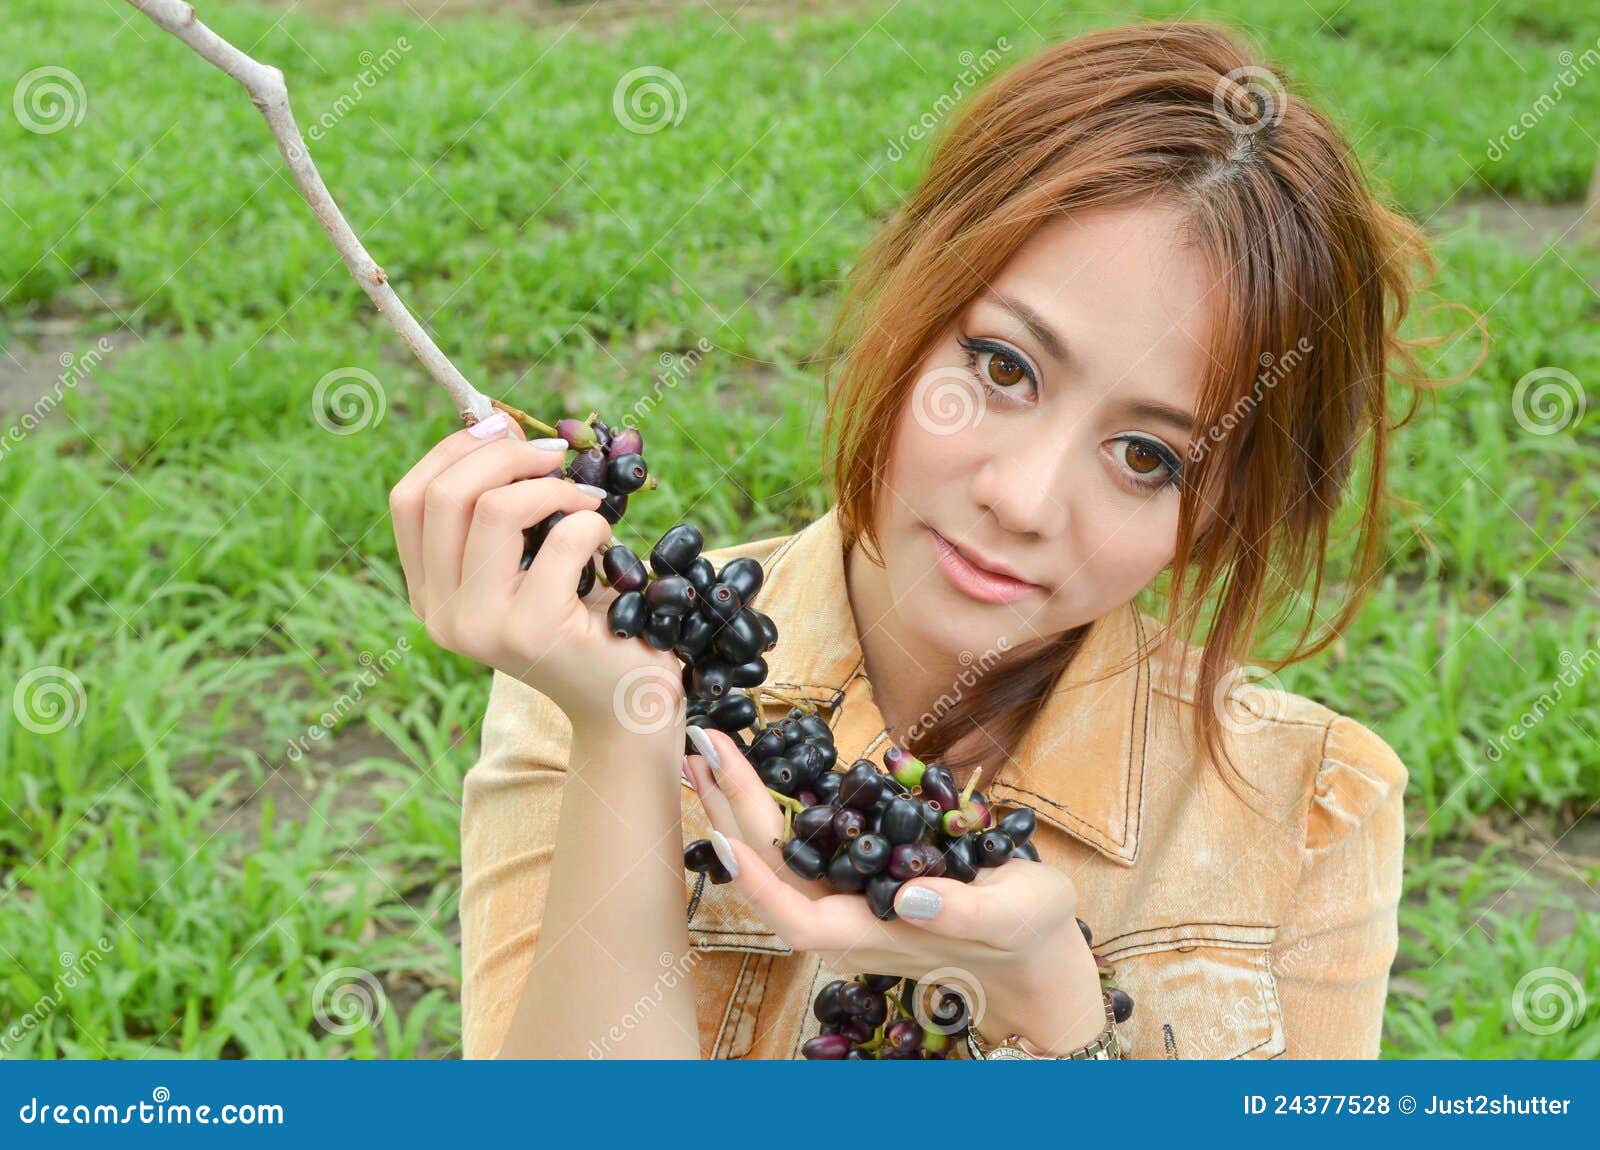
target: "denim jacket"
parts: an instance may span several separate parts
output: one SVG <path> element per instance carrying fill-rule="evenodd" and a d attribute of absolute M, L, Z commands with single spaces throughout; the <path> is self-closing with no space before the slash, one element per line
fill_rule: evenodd
<path fill-rule="evenodd" d="M 985 788 L 999 805 L 1027 804 L 1039 815 L 1034 839 L 1041 861 L 1071 876 L 1095 944 L 1136 1006 L 1119 1029 L 1128 1058 L 1372 1058 L 1377 1056 L 1402 889 L 1404 766 L 1384 740 L 1360 724 L 1298 695 L 1255 687 L 1229 701 L 1230 748 L 1254 811 L 1194 752 L 1190 735 L 1195 649 L 1181 659 L 1164 658 L 1148 644 L 1158 623 L 1130 604 L 1092 624 L 1084 645 L 1011 758 Z M 461 899 L 464 1054 L 469 1058 L 494 1056 L 507 1031 L 537 944 L 571 740 L 570 723 L 545 696 L 497 671 L 482 729 L 480 758 L 466 775 L 462 818 L 463 888 Z M 835 509 L 795 533 L 708 552 L 715 565 L 745 554 L 761 560 L 767 577 L 757 603 L 777 624 L 781 640 L 768 656 L 770 685 L 824 706 L 843 765 L 863 757 L 879 761 L 889 739 L 865 670 L 846 590 L 843 541 Z M 685 901 L 703 1058 L 792 1058 L 819 1029 L 809 1004 L 835 972 L 779 940 L 730 885 L 685 872 Z M 683 785 L 684 843 L 710 833 L 698 801 Z M 766 717 L 780 718 L 788 706 L 769 702 Z"/>

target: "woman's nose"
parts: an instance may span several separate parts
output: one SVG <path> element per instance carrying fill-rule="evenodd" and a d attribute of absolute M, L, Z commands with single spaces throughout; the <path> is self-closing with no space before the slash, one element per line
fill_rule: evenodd
<path fill-rule="evenodd" d="M 1069 502 L 1073 480 L 1069 473 L 1070 463 L 1058 440 L 1040 436 L 1031 443 L 1009 443 L 999 446 L 979 473 L 974 484 L 974 495 L 979 506 L 990 510 L 999 525 L 1009 534 L 1044 539 L 1056 538 L 1065 532 L 1070 521 Z"/>

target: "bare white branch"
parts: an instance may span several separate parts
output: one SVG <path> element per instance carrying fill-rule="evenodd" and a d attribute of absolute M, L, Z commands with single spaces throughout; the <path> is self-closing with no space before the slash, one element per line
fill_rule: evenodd
<path fill-rule="evenodd" d="M 493 413 L 491 401 L 472 386 L 412 315 L 389 284 L 382 268 L 375 263 L 343 216 L 313 163 L 291 111 L 285 79 L 278 68 L 258 62 L 217 35 L 197 18 L 193 6 L 183 0 L 127 0 L 157 24 L 192 48 L 197 54 L 242 85 L 265 118 L 297 186 L 353 276 L 425 368 L 448 391 L 468 425 Z"/>

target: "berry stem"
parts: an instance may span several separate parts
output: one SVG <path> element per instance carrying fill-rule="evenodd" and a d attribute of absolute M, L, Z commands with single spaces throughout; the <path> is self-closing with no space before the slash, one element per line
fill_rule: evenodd
<path fill-rule="evenodd" d="M 554 428 L 515 407 L 496 399 L 491 399 L 491 403 L 494 408 L 507 414 L 525 426 L 538 431 L 546 437 L 556 437 L 556 432 Z"/>
<path fill-rule="evenodd" d="M 983 772 L 983 764 L 979 764 L 963 789 L 960 794 L 961 806 L 965 806 L 969 801 L 972 793 L 976 788 Z"/>
<path fill-rule="evenodd" d="M 786 810 L 786 827 L 788 816 L 805 809 L 803 804 L 797 799 L 786 795 L 770 786 L 766 788 L 770 795 Z"/>
<path fill-rule="evenodd" d="M 752 689 L 755 694 L 767 697 L 773 700 L 798 707 L 810 714 L 817 714 L 817 707 L 808 701 L 788 694 L 766 686 L 757 686 Z"/>

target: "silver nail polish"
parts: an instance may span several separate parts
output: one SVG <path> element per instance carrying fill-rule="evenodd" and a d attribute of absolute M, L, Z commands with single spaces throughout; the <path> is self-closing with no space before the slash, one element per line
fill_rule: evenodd
<path fill-rule="evenodd" d="M 557 451 L 564 452 L 570 449 L 570 444 L 564 438 L 541 438 L 529 441 L 530 446 L 534 448 L 549 451 Z"/>
<path fill-rule="evenodd" d="M 710 838 L 715 854 L 731 876 L 737 877 L 739 870 L 738 864 L 725 836 L 713 828 L 710 832 Z"/>
<path fill-rule="evenodd" d="M 583 483 L 575 483 L 574 486 L 579 490 L 595 498 L 602 500 L 606 499 L 609 493 L 605 490 L 597 486 Z"/>
<path fill-rule="evenodd" d="M 686 728 L 688 736 L 698 752 L 705 758 L 714 772 L 720 772 L 722 765 L 716 749 L 709 736 L 702 727 L 691 725 Z"/>
<path fill-rule="evenodd" d="M 933 918 L 942 907 L 942 897 L 935 891 L 927 887 L 913 885 L 897 900 L 896 907 L 902 917 L 925 920 Z"/>

